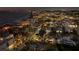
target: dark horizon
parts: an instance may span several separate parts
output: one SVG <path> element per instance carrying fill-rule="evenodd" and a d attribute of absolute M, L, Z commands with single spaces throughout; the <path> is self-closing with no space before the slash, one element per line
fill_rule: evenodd
<path fill-rule="evenodd" d="M 29 10 L 36 10 L 34 9 L 39 10 L 64 10 L 62 9 L 67 10 L 79 10 L 79 7 L 0 7 L 0 11 L 20 11 L 25 12 Z"/>

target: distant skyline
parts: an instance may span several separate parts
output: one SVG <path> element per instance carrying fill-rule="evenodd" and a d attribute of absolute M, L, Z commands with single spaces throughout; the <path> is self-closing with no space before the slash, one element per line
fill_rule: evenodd
<path fill-rule="evenodd" d="M 20 11 L 24 12 L 28 10 L 62 10 L 60 9 L 64 10 L 62 9 L 69 10 L 79 10 L 79 7 L 0 7 L 0 11 Z"/>

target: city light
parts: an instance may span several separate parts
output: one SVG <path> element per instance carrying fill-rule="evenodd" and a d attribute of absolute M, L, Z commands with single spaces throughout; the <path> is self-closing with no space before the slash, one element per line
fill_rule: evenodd
<path fill-rule="evenodd" d="M 77 25 L 69 25 L 70 28 L 77 28 Z"/>
<path fill-rule="evenodd" d="M 73 50 L 77 48 L 78 50 L 79 48 L 78 49 L 79 45 L 79 27 L 78 29 L 79 25 L 79 18 L 78 16 L 79 12 L 76 13 L 78 13 L 76 17 L 75 15 L 77 14 L 73 13 L 77 11 L 72 12 L 70 9 L 70 11 L 66 10 L 62 11 L 64 10 L 42 10 L 44 11 L 40 10 L 31 10 L 27 15 L 29 16 L 24 16 L 19 18 L 19 20 L 18 20 L 19 15 L 17 18 L 18 19 L 13 18 L 13 19 L 17 21 L 12 21 L 14 22 L 11 21 L 5 22 L 5 24 L 1 24 L 0 29 L 0 46 L 5 48 L 0 48 L 1 51 L 3 49 L 9 51 L 9 50 L 12 51 L 46 51 L 57 50 L 55 51 L 60 50 Z M 10 23 L 7 22 L 11 22 L 13 23 L 12 24 Z M 74 49 L 71 47 L 75 47 Z M 26 15 L 26 13 L 23 14 Z"/>

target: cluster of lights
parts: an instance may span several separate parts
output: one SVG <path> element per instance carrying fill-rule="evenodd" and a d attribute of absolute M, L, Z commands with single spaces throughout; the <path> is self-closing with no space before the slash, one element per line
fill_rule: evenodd
<path fill-rule="evenodd" d="M 0 40 L 2 41 L 3 39 L 1 36 Z"/>
<path fill-rule="evenodd" d="M 16 48 L 21 44 L 23 43 L 21 39 L 17 39 L 17 41 L 16 41 L 8 47 L 10 50 Z"/>
<path fill-rule="evenodd" d="M 3 28 L 5 30 L 7 30 L 11 28 L 8 26 Z"/>
<path fill-rule="evenodd" d="M 62 31 L 60 30 L 55 31 L 58 33 L 62 33 Z"/>
<path fill-rule="evenodd" d="M 77 28 L 79 26 L 75 25 L 67 25 L 71 28 Z"/>

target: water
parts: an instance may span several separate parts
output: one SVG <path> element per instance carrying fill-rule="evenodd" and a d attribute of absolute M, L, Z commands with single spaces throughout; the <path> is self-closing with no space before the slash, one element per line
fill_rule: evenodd
<path fill-rule="evenodd" d="M 22 13 L 18 12 L 20 13 L 12 12 L 1 12 L 0 10 L 0 25 L 8 23 L 13 24 L 14 24 L 24 19 L 24 18 L 28 18 L 30 15 L 30 13 Z"/>

